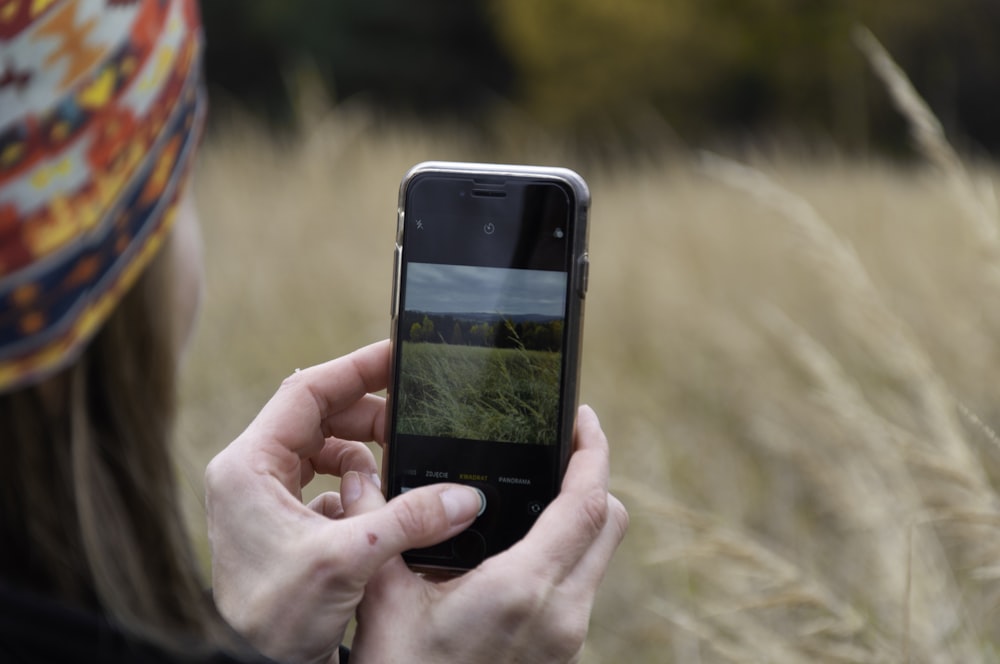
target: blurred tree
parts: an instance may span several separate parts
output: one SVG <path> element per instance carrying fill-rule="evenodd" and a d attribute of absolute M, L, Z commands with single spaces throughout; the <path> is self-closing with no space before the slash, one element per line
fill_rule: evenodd
<path fill-rule="evenodd" d="M 208 77 L 219 98 L 229 97 L 277 122 L 287 122 L 293 118 L 288 76 L 301 66 L 315 69 L 331 97 L 339 101 L 361 94 L 369 98 L 373 105 L 406 113 L 458 113 L 475 108 L 508 91 L 512 70 L 485 18 L 483 3 L 428 0 L 418 3 L 401 0 L 300 0 L 214 0 L 202 4 L 207 40 L 206 65 Z"/>
<path fill-rule="evenodd" d="M 680 135 L 696 141 L 715 135 L 782 133 L 790 129 L 805 135 L 823 134 L 848 147 L 897 145 L 905 138 L 904 126 L 889 108 L 883 91 L 873 89 L 870 75 L 849 38 L 852 25 L 866 24 L 884 41 L 953 132 L 970 134 L 995 149 L 1000 147 L 996 123 L 984 121 L 1000 110 L 996 72 L 1000 62 L 1000 11 L 991 0 L 882 0 L 876 4 L 865 0 L 620 0 L 612 4 L 601 0 L 494 0 L 493 13 L 503 41 L 518 66 L 517 98 L 536 119 L 550 127 L 592 129 L 595 124 L 626 125 L 632 117 L 653 108 Z"/>
<path fill-rule="evenodd" d="M 658 0 L 619 0 L 613 3 L 602 0 L 498 0 L 493 11 L 508 51 L 519 67 L 520 78 L 517 92 L 539 119 L 550 125 L 585 124 L 606 119 L 617 112 L 667 89 L 684 73 L 670 57 L 680 36 L 690 29 L 694 16 L 690 3 Z"/>

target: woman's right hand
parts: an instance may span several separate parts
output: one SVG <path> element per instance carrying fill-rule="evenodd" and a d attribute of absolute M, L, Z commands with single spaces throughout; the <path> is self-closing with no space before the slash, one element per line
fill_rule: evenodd
<path fill-rule="evenodd" d="M 407 549 L 435 544 L 464 530 L 473 521 L 480 506 L 480 496 L 469 487 L 445 484 L 421 487 L 354 518 L 346 518 L 347 506 L 358 504 L 367 490 L 377 492 L 375 481 L 377 466 L 372 453 L 360 441 L 384 441 L 385 400 L 372 393 L 385 389 L 389 367 L 389 344 L 382 342 L 289 376 L 247 429 L 211 462 L 206 472 L 206 506 L 212 550 L 213 591 L 219 610 L 229 623 L 266 656 L 286 662 L 337 662 L 337 649 L 372 574 Z M 302 489 L 317 472 L 343 477 L 340 492 L 323 493 L 308 506 L 301 502 Z"/>
<path fill-rule="evenodd" d="M 628 516 L 622 504 L 608 492 L 608 444 L 594 411 L 583 406 L 578 413 L 575 445 L 560 494 L 543 512 L 530 532 L 510 549 L 490 558 L 461 577 L 437 582 L 411 572 L 400 556 L 391 559 L 370 579 L 358 612 L 358 626 L 352 646 L 351 662 L 452 661 L 465 663 L 510 661 L 551 663 L 577 660 L 585 638 L 596 590 L 627 528 Z M 347 517 L 379 509 L 385 502 L 374 484 L 366 482 L 362 495 L 344 506 Z"/>

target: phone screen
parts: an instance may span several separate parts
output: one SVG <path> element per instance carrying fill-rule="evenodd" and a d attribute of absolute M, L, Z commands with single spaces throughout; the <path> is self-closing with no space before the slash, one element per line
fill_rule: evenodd
<path fill-rule="evenodd" d="M 578 336 L 569 330 L 580 323 L 571 306 L 574 295 L 574 190 L 563 184 L 516 177 L 490 183 L 473 177 L 433 173 L 413 178 L 405 195 L 398 287 L 388 475 L 390 496 L 433 482 L 449 481 L 473 485 L 486 495 L 486 509 L 469 530 L 441 545 L 407 553 L 410 564 L 466 569 L 519 540 L 558 490 L 573 420 L 566 417 L 566 408 L 575 409 L 575 393 L 571 393 L 565 349 Z"/>

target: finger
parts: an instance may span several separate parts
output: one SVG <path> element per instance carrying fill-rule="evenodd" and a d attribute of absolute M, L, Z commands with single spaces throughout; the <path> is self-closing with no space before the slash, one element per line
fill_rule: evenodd
<path fill-rule="evenodd" d="M 365 444 L 355 441 L 332 438 L 327 440 L 322 450 L 316 455 L 309 459 L 311 466 L 316 473 L 341 477 L 348 472 L 353 471 L 370 476 L 378 477 L 378 466 L 371 450 Z"/>
<path fill-rule="evenodd" d="M 336 519 L 341 518 L 344 514 L 341 499 L 339 494 L 335 492 L 324 492 L 312 500 L 307 506 L 315 512 L 330 519 Z"/>
<path fill-rule="evenodd" d="M 385 619 L 386 607 L 405 607 L 404 611 L 420 613 L 426 606 L 433 605 L 435 596 L 439 594 L 440 590 L 435 583 L 409 569 L 402 556 L 397 555 L 392 557 L 372 574 L 365 585 L 364 598 L 358 608 L 358 622 L 367 619 L 372 620 Z M 369 618 L 369 612 L 374 614 Z"/>
<path fill-rule="evenodd" d="M 367 442 L 380 442 L 384 441 L 385 419 L 385 398 L 371 394 L 365 394 L 361 399 L 342 410 L 334 413 L 325 419 L 322 424 L 324 433 L 327 437 L 334 436 L 343 439 Z"/>
<path fill-rule="evenodd" d="M 299 371 L 286 378 L 275 394 L 248 428 L 259 438 L 279 443 L 282 447 L 303 457 L 311 456 L 320 449 L 326 437 L 320 425 L 333 415 L 346 409 L 365 395 L 386 388 L 389 360 L 387 340 L 360 349 L 337 359 Z"/>
<path fill-rule="evenodd" d="M 325 421 L 322 428 L 327 437 L 324 447 L 315 457 L 303 461 L 301 472 L 300 485 L 304 487 L 313 479 L 315 473 L 319 473 L 341 477 L 348 471 L 353 470 L 378 478 L 378 466 L 370 449 L 365 445 L 355 441 L 369 441 L 381 436 L 384 429 L 385 399 L 367 393 L 360 401 L 356 402 L 343 411 L 335 414 Z M 376 483 L 380 485 L 380 480 L 376 478 Z"/>
<path fill-rule="evenodd" d="M 383 592 L 387 589 L 403 589 L 416 582 L 423 582 L 423 579 L 410 569 L 402 556 L 398 555 L 392 557 L 376 570 L 370 579 L 366 588 L 366 595 L 370 587 L 375 594 Z"/>
<path fill-rule="evenodd" d="M 518 555 L 523 555 L 526 564 L 536 567 L 545 566 L 538 571 L 551 578 L 560 579 L 570 572 L 603 530 L 608 517 L 608 485 L 609 467 L 608 444 L 596 415 L 588 406 L 581 406 L 578 414 L 575 441 L 575 450 L 571 456 L 559 495 L 546 508 L 527 535 L 511 549 Z"/>
<path fill-rule="evenodd" d="M 365 586 L 363 599 L 357 610 L 359 629 L 363 629 L 362 625 L 376 624 L 387 620 L 392 620 L 392 613 L 399 611 L 421 615 L 426 608 L 434 604 L 433 597 L 438 591 L 434 584 L 409 569 L 401 556 L 394 556 L 372 574 Z M 383 635 L 379 638 L 392 638 L 392 633 Z"/>
<path fill-rule="evenodd" d="M 596 591 L 606 573 L 613 555 L 623 540 L 628 529 L 629 519 L 627 511 L 622 503 L 614 495 L 608 495 L 608 518 L 600 534 L 567 577 L 563 581 L 563 590 L 572 596 L 576 596 L 578 602 L 592 602 Z"/>
<path fill-rule="evenodd" d="M 593 409 L 587 405 L 582 405 L 578 410 L 574 440 L 574 451 L 569 465 L 572 466 L 575 458 L 577 465 L 588 465 L 589 471 L 576 470 L 569 467 L 563 481 L 562 490 L 566 490 L 569 483 L 579 480 L 574 476 L 584 472 L 594 472 L 592 478 L 606 491 L 608 487 L 609 477 L 609 447 L 607 438 L 600 424 L 599 418 Z M 595 463 L 599 464 L 591 467 Z"/>
<path fill-rule="evenodd" d="M 350 471 L 344 477 L 341 484 L 341 497 L 346 519 L 342 522 L 352 528 L 346 546 L 354 548 L 355 559 L 363 561 L 368 576 L 392 558 L 409 549 L 425 547 L 441 542 L 459 533 L 472 523 L 482 507 L 480 494 L 470 487 L 456 484 L 438 484 L 417 488 L 400 495 L 387 503 L 374 482 Z"/>
<path fill-rule="evenodd" d="M 341 358 L 297 372 L 285 380 L 276 393 L 233 445 L 240 448 L 250 447 L 247 460 L 256 471 L 274 475 L 294 494 L 301 485 L 301 460 L 319 454 L 326 442 L 323 423 L 334 414 L 344 410 L 367 394 L 384 388 L 388 377 L 389 351 L 388 342 L 384 341 L 363 348 Z"/>
<path fill-rule="evenodd" d="M 544 584 L 550 589 L 547 598 L 547 606 L 542 611 L 548 614 L 547 623 L 554 628 L 537 634 L 532 643 L 537 652 L 548 659 L 563 659 L 574 650 L 578 656 L 586 636 L 597 591 L 610 563 L 611 558 L 621 541 L 627 524 L 627 515 L 621 503 L 610 494 L 607 498 L 608 506 L 608 517 L 600 533 L 581 558 L 565 577 L 551 584 Z"/>

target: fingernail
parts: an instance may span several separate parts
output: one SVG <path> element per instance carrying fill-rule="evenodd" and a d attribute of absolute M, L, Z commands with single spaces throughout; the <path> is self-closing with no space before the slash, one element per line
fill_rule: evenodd
<path fill-rule="evenodd" d="M 340 491 L 342 504 L 346 506 L 355 502 L 360 498 L 362 491 L 362 479 L 358 472 L 354 471 L 350 471 L 344 475 L 341 481 Z"/>
<path fill-rule="evenodd" d="M 382 484 L 379 473 L 372 473 L 370 476 L 373 482 L 377 488 L 381 489 Z"/>
<path fill-rule="evenodd" d="M 485 508 L 485 495 L 471 487 L 461 486 L 447 489 L 439 495 L 447 517 L 451 524 L 457 524 L 466 522 L 476 517 L 480 510 Z"/>

